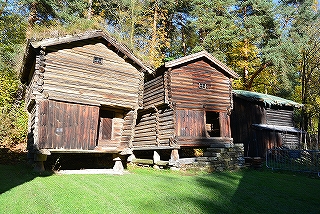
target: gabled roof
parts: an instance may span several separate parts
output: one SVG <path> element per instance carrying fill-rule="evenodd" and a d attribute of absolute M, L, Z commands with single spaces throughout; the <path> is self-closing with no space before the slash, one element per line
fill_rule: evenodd
<path fill-rule="evenodd" d="M 172 61 L 168 62 L 165 63 L 165 67 L 168 68 L 177 67 L 183 65 L 181 64 L 186 64 L 191 62 L 194 61 L 199 60 L 203 58 L 206 59 L 212 64 L 217 66 L 224 72 L 229 76 L 233 78 L 239 78 L 239 76 L 238 74 L 223 63 L 214 57 L 206 51 L 202 51 L 200 52 L 183 57 Z"/>
<path fill-rule="evenodd" d="M 279 97 L 267 94 L 264 94 L 256 92 L 241 90 L 233 90 L 234 96 L 237 97 L 244 99 L 248 101 L 255 102 L 263 102 L 264 104 L 268 104 L 269 106 L 273 105 L 278 106 L 284 106 L 297 107 L 299 108 L 303 106 L 304 105 L 290 100 L 289 100 Z"/>
<path fill-rule="evenodd" d="M 22 67 L 20 73 L 21 80 L 25 79 L 28 75 L 28 71 L 33 64 L 34 63 L 29 61 L 34 58 L 37 51 L 47 49 L 45 48 L 55 46 L 62 45 L 67 45 L 72 43 L 99 40 L 103 42 L 107 43 L 114 47 L 117 51 L 121 53 L 128 58 L 135 64 L 139 67 L 144 71 L 151 73 L 154 71 L 146 66 L 136 57 L 131 53 L 127 47 L 123 45 L 118 42 L 113 38 L 100 30 L 95 31 L 90 31 L 80 34 L 74 35 L 70 35 L 62 37 L 46 39 L 39 41 L 34 41 L 28 40 L 27 46 Z"/>

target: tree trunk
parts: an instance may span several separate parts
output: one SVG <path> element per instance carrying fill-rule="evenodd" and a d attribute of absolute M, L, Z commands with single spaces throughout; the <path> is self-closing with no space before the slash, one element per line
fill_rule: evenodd
<path fill-rule="evenodd" d="M 134 13 L 135 5 L 135 0 L 131 0 L 131 22 L 130 37 L 130 44 L 132 48 L 134 45 L 134 40 L 135 24 L 135 17 Z"/>
<path fill-rule="evenodd" d="M 32 2 L 30 5 L 30 11 L 29 15 L 28 20 L 30 26 L 33 26 L 36 21 L 40 19 L 38 18 L 37 13 L 37 4 L 39 3 L 35 2 Z"/>
<path fill-rule="evenodd" d="M 89 19 L 90 20 L 92 16 L 92 1 L 94 0 L 89 0 L 89 5 L 87 19 Z"/>
<path fill-rule="evenodd" d="M 319 150 L 319 146 L 320 132 L 320 114 L 318 117 L 318 129 L 317 134 L 316 145 L 316 149 Z"/>
<path fill-rule="evenodd" d="M 152 47 L 150 47 L 154 50 L 156 46 L 157 34 L 157 30 L 158 14 L 158 9 L 159 11 L 158 5 L 158 1 L 156 0 L 155 2 L 154 11 L 152 32 L 152 39 L 151 43 Z"/>
<path fill-rule="evenodd" d="M 159 10 L 158 5 L 158 1 L 156 0 L 154 4 L 153 18 L 152 31 L 151 37 L 150 52 L 150 59 L 153 65 L 156 65 L 157 57 L 157 30 L 158 16 Z"/>

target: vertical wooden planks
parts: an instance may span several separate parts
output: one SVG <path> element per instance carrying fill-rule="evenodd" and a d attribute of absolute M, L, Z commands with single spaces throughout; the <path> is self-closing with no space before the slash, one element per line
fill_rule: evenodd
<path fill-rule="evenodd" d="M 91 106 L 90 109 L 90 115 L 88 119 L 90 120 L 89 138 L 90 140 L 89 139 L 90 144 L 89 145 L 89 149 L 94 149 L 95 145 L 96 147 L 97 142 L 98 124 L 98 119 L 97 115 L 99 115 L 99 107 L 95 106 Z"/>
<path fill-rule="evenodd" d="M 203 111 L 195 110 L 185 109 L 183 110 L 176 110 L 177 120 L 177 132 L 178 136 L 186 136 L 199 137 L 203 137 L 205 136 L 204 129 L 205 131 L 204 117 L 204 113 Z"/>
<path fill-rule="evenodd" d="M 47 135 L 48 121 L 48 109 L 49 107 L 48 102 L 47 100 L 43 100 L 39 102 L 39 108 L 38 115 L 39 113 L 38 120 L 38 134 L 39 144 L 39 148 L 44 148 L 46 147 L 48 142 L 47 138 L 48 134 Z"/>
<path fill-rule="evenodd" d="M 230 120 L 230 118 L 227 112 L 221 112 L 219 113 L 220 127 L 220 137 L 227 137 L 231 138 Z"/>
<path fill-rule="evenodd" d="M 39 123 L 41 124 L 39 133 L 41 138 L 41 148 L 66 149 L 93 149 L 96 144 L 96 129 L 98 121 L 98 109 L 99 107 L 75 104 L 59 102 L 51 100 L 47 101 L 42 101 L 40 105 L 41 115 Z"/>

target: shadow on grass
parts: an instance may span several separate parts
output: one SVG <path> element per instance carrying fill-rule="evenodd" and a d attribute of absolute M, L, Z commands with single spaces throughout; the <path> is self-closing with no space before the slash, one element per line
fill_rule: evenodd
<path fill-rule="evenodd" d="M 319 188 L 320 183 L 320 179 L 316 178 L 311 178 L 305 175 L 297 174 L 298 175 L 285 172 L 275 172 L 265 169 L 259 170 L 244 170 L 234 173 L 234 177 L 232 172 L 214 173 L 207 178 L 199 177 L 198 182 L 207 189 L 212 195 L 216 195 L 216 198 L 212 197 L 207 199 L 195 198 L 193 199 L 197 205 L 201 207 L 203 213 L 271 213 L 288 213 L 293 214 L 295 213 L 304 214 L 320 213 L 320 206 L 319 208 L 320 196 Z"/>
<path fill-rule="evenodd" d="M 34 172 L 32 167 L 26 164 L 23 164 L 19 163 L 21 164 L 10 165 L 6 165 L 0 164 L 0 194 L 4 193 L 9 190 L 23 184 L 32 180 L 37 177 L 44 177 L 52 175 L 52 172 L 48 172 L 38 173 Z"/>
<path fill-rule="evenodd" d="M 237 213 L 234 208 L 230 200 L 233 196 L 236 191 L 238 180 L 239 182 L 239 174 L 233 174 L 229 172 L 222 172 L 220 173 L 214 173 L 204 177 L 202 176 L 197 178 L 198 183 L 203 187 L 207 189 L 207 198 L 201 197 L 194 197 L 192 200 L 194 201 L 194 205 L 198 206 L 201 210 L 201 213 Z"/>

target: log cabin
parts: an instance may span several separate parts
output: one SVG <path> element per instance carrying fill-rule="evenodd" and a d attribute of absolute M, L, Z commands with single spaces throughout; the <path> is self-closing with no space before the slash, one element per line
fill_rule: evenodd
<path fill-rule="evenodd" d="M 84 153 L 97 152 L 116 153 L 126 153 L 126 149 L 132 147 L 134 130 L 138 109 L 143 109 L 143 92 L 144 74 L 153 72 L 137 58 L 124 46 L 102 31 L 91 31 L 82 34 L 42 40 L 38 42 L 30 40 L 27 45 L 23 66 L 20 73 L 21 82 L 26 85 L 26 104 L 29 115 L 28 142 L 27 147 L 30 158 L 40 162 L 46 155 L 56 152 Z"/>
<path fill-rule="evenodd" d="M 270 149 L 280 147 L 285 147 L 289 149 L 296 149 L 301 148 L 301 137 L 305 132 L 294 127 L 294 122 L 293 117 L 295 108 L 301 108 L 303 105 L 296 102 L 271 95 L 248 91 L 240 90 L 234 90 L 233 95 L 234 107 L 231 116 L 231 122 L 232 136 L 235 144 L 244 144 L 244 155 L 249 158 L 256 157 L 264 158 L 266 154 L 267 149 Z"/>
<path fill-rule="evenodd" d="M 179 159 L 179 148 L 192 148 L 229 147 L 233 145 L 233 141 L 231 136 L 230 119 L 230 114 L 233 107 L 232 92 L 232 79 L 239 77 L 236 73 L 207 52 L 203 51 L 168 62 L 151 74 L 146 75 L 144 86 L 143 109 L 139 109 L 135 129 L 135 136 L 132 144 L 134 150 L 151 150 L 172 149 L 171 160 L 175 161 Z"/>
<path fill-rule="evenodd" d="M 21 74 L 21 80 L 26 86 L 26 105 L 29 113 L 28 146 L 29 158 L 40 164 L 39 168 L 43 169 L 43 162 L 48 154 L 57 153 L 99 153 L 103 153 L 127 155 L 139 151 L 147 151 L 156 153 L 160 150 L 171 151 L 170 159 L 172 166 L 179 162 L 179 150 L 185 148 L 218 148 L 222 151 L 233 146 L 230 124 L 230 114 L 233 107 L 232 92 L 232 79 L 239 77 L 236 73 L 205 51 L 194 54 L 168 62 L 155 71 L 147 67 L 124 46 L 102 31 L 92 31 L 77 35 L 28 42 Z M 226 153 L 227 157 L 226 163 L 230 162 L 230 153 Z M 215 159 L 218 154 L 214 152 Z"/>

